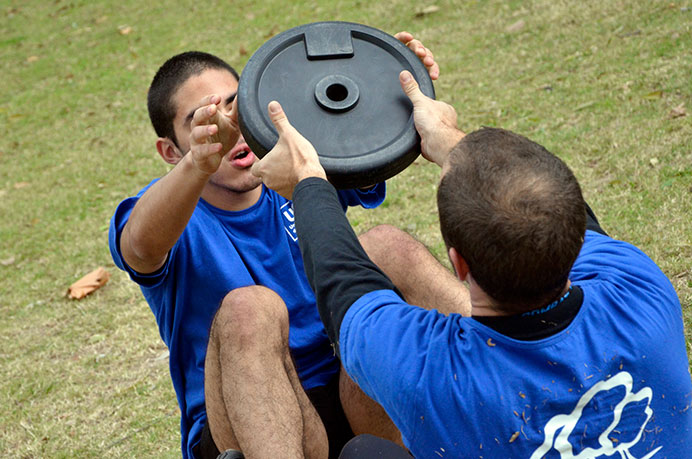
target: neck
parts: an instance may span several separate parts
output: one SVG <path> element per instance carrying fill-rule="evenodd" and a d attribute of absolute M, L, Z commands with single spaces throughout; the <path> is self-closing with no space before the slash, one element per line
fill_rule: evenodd
<path fill-rule="evenodd" d="M 210 182 L 205 187 L 200 197 L 211 205 L 220 209 L 230 211 L 240 211 L 248 208 L 258 202 L 262 192 L 262 186 L 260 185 L 248 191 L 234 191 Z"/>
<path fill-rule="evenodd" d="M 471 282 L 469 287 L 470 291 L 472 307 L 472 316 L 501 316 L 512 315 L 499 306 L 496 301 L 485 293 L 475 282 Z M 569 289 L 572 281 L 568 280 L 558 296 L 558 298 L 564 295 Z M 543 305 L 537 306 L 537 308 L 546 306 L 556 299 L 556 298 L 550 300 Z"/>

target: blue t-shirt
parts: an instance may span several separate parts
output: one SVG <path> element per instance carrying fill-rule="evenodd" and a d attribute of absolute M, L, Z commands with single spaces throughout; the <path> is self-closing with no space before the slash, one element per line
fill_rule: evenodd
<path fill-rule="evenodd" d="M 472 319 L 453 314 L 448 316 L 408 305 L 389 289 L 364 294 L 347 312 L 340 329 L 340 346 L 343 366 L 366 393 L 381 403 L 402 433 L 405 443 L 416 457 L 554 458 L 649 457 L 688 458 L 692 452 L 692 385 L 689 372 L 680 302 L 669 280 L 646 255 L 633 246 L 587 230 L 585 242 L 569 278 L 582 289 L 584 297 L 580 311 L 567 328 L 550 337 L 535 341 L 519 341 L 505 336 Z"/>
<path fill-rule="evenodd" d="M 204 403 L 204 365 L 210 327 L 215 313 L 225 295 L 235 288 L 253 285 L 269 287 L 283 299 L 289 312 L 289 344 L 303 387 L 307 389 L 325 384 L 340 368 L 317 312 L 314 296 L 305 275 L 294 223 L 292 203 L 263 186 L 260 200 L 250 208 L 236 212 L 220 210 L 200 199 L 183 233 L 172 249 L 164 266 L 155 273 L 146 276 L 138 273 L 124 263 L 120 249 L 120 235 L 138 199 L 155 181 L 134 196 L 122 201 L 116 210 L 110 224 L 109 243 L 112 256 L 117 266 L 127 272 L 140 287 L 156 319 L 161 337 L 170 351 L 170 373 L 181 411 L 181 429 L 183 457 L 192 457 L 192 449 L 197 442 L 206 418 Z M 339 196 L 343 207 L 358 205 L 368 208 L 376 207 L 384 200 L 385 186 L 383 182 L 367 191 L 341 189 Z"/>

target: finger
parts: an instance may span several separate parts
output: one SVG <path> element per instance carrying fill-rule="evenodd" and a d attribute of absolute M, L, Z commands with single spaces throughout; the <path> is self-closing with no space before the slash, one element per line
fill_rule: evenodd
<path fill-rule="evenodd" d="M 218 132 L 218 125 L 201 125 L 195 127 L 191 130 L 190 137 L 191 141 L 195 144 L 202 144 L 207 143 L 210 137 Z"/>
<path fill-rule="evenodd" d="M 399 77 L 402 88 L 414 105 L 423 101 L 428 98 L 420 91 L 419 85 L 413 77 L 410 72 L 405 70 L 400 73 Z"/>
<path fill-rule="evenodd" d="M 276 128 L 279 135 L 281 135 L 291 128 L 292 128 L 280 104 L 276 101 L 271 101 L 268 105 L 268 110 L 269 116 L 272 122 Z"/>
<path fill-rule="evenodd" d="M 229 116 L 231 123 L 235 126 L 239 125 L 238 124 L 238 101 L 237 96 L 232 102 L 230 111 Z"/>
<path fill-rule="evenodd" d="M 199 108 L 194 112 L 192 121 L 191 122 L 191 126 L 197 126 L 201 125 L 208 124 L 211 119 L 216 115 L 218 109 L 215 104 L 210 104 Z"/>
<path fill-rule="evenodd" d="M 426 54 L 426 49 L 420 41 L 416 39 L 412 39 L 407 45 L 418 57 L 424 57 Z"/>
<path fill-rule="evenodd" d="M 220 103 L 221 102 L 221 98 L 219 95 L 215 94 L 211 94 L 204 97 L 199 101 L 199 105 L 200 107 L 208 105 L 216 105 Z"/>
<path fill-rule="evenodd" d="M 208 144 L 204 143 L 202 144 L 198 144 L 191 146 L 192 150 L 195 155 L 209 156 L 220 152 L 223 146 L 221 143 L 212 143 Z"/>
<path fill-rule="evenodd" d="M 429 75 L 432 80 L 437 80 L 439 77 L 440 72 L 439 65 L 435 62 L 433 61 L 432 65 L 426 65 Z"/>
<path fill-rule="evenodd" d="M 411 33 L 404 31 L 402 31 L 395 34 L 394 37 L 404 44 L 406 44 L 411 41 L 414 37 Z"/>

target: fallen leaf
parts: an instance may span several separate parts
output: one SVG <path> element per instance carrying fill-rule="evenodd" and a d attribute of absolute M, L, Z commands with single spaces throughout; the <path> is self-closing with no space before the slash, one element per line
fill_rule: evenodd
<path fill-rule="evenodd" d="M 522 19 L 521 19 L 505 28 L 507 33 L 514 33 L 518 32 L 524 28 L 526 24 L 524 20 Z"/>
<path fill-rule="evenodd" d="M 246 48 L 241 44 L 239 47 L 239 53 L 241 56 L 245 56 L 248 53 Z"/>
<path fill-rule="evenodd" d="M 15 189 L 19 189 L 24 188 L 30 185 L 30 183 L 28 182 L 18 182 L 13 185 L 13 186 Z"/>
<path fill-rule="evenodd" d="M 27 63 L 31 63 L 35 62 L 39 60 L 39 57 L 35 55 L 33 55 L 28 57 L 27 57 L 26 61 Z"/>
<path fill-rule="evenodd" d="M 657 158 L 654 157 L 650 159 L 649 162 L 652 167 L 654 167 L 658 165 L 659 161 Z"/>
<path fill-rule="evenodd" d="M 432 14 L 440 10 L 440 7 L 435 5 L 430 5 L 425 7 L 424 7 L 416 12 L 415 15 L 417 17 L 421 17 L 427 15 Z"/>
<path fill-rule="evenodd" d="M 493 347 L 497 345 L 491 341 L 493 340 L 490 338 L 488 338 L 487 343 L 488 346 Z"/>
<path fill-rule="evenodd" d="M 510 443 L 514 442 L 521 432 L 517 431 L 510 437 L 509 442 Z"/>
<path fill-rule="evenodd" d="M 93 20 L 95 24 L 100 24 L 106 21 L 108 17 L 104 15 L 105 16 L 101 16 Z"/>
<path fill-rule="evenodd" d="M 657 90 L 649 93 L 644 96 L 644 99 L 651 99 L 649 100 L 655 99 L 659 99 L 662 97 L 663 93 L 663 91 L 661 90 Z"/>
<path fill-rule="evenodd" d="M 679 105 L 673 108 L 670 112 L 668 117 L 671 119 L 682 117 L 686 116 L 686 111 L 684 102 Z"/>
<path fill-rule="evenodd" d="M 120 35 L 127 35 L 131 33 L 133 29 L 132 28 L 132 27 L 126 25 L 122 25 L 118 27 L 118 31 Z"/>
<path fill-rule="evenodd" d="M 79 299 L 83 298 L 89 294 L 103 286 L 108 282 L 110 275 L 103 267 L 100 267 L 86 275 L 71 285 L 66 294 L 73 299 Z"/>
<path fill-rule="evenodd" d="M 15 263 L 16 258 L 13 256 L 10 257 L 2 260 L 0 260 L 0 265 L 5 266 L 9 266 Z"/>

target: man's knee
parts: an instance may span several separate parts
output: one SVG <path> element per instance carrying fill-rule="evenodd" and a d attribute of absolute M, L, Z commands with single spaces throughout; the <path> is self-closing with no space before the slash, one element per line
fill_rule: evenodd
<path fill-rule="evenodd" d="M 214 318 L 211 329 L 210 338 L 216 341 L 223 341 L 242 348 L 259 344 L 265 346 L 271 343 L 273 338 L 280 342 L 288 338 L 288 313 L 284 302 L 276 293 L 269 289 L 261 286 L 250 286 L 232 290 L 224 298 Z"/>
<path fill-rule="evenodd" d="M 371 259 L 377 263 L 385 257 L 388 258 L 410 254 L 414 250 L 418 250 L 422 247 L 420 243 L 407 233 L 391 225 L 380 225 L 373 228 L 359 236 L 361 244 Z"/>

